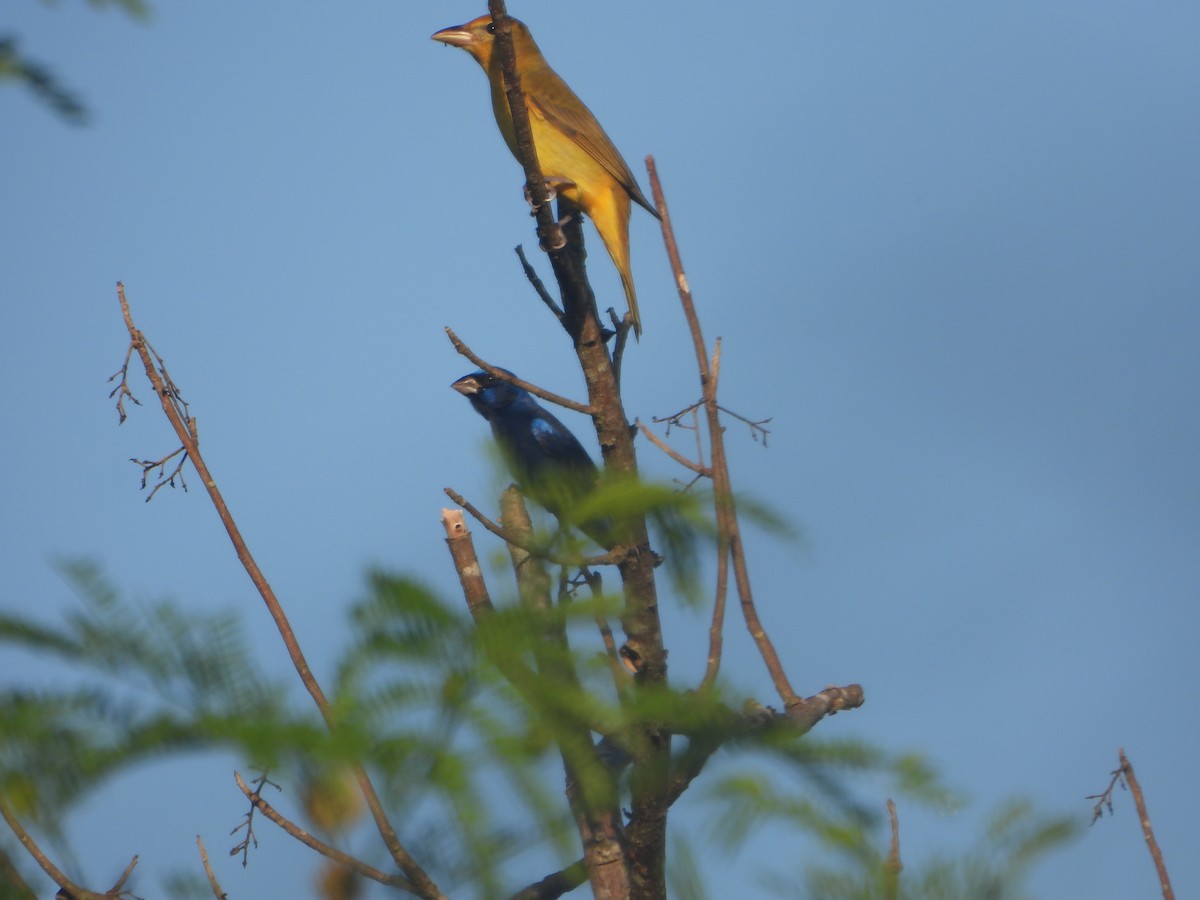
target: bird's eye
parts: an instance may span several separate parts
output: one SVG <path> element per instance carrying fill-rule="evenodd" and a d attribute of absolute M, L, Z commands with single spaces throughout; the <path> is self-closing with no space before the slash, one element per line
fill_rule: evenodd
<path fill-rule="evenodd" d="M 489 23 L 486 28 L 486 31 L 490 34 L 495 34 L 496 28 L 495 23 Z"/>

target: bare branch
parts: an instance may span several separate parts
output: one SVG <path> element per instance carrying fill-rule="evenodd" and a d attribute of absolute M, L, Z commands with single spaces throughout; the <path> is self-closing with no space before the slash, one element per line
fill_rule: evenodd
<path fill-rule="evenodd" d="M 884 877 L 884 900 L 897 900 L 899 893 L 899 878 L 903 868 L 900 855 L 899 823 L 895 803 L 889 798 L 886 804 L 889 817 L 891 835 L 888 855 L 883 865 Z"/>
<path fill-rule="evenodd" d="M 712 477 L 712 468 L 703 464 L 705 453 L 701 429 L 699 423 L 698 410 L 704 406 L 704 400 L 702 399 L 669 416 L 653 416 L 651 421 L 657 424 L 665 423 L 667 427 L 666 433 L 669 437 L 672 428 L 678 428 L 692 433 L 696 444 L 696 457 L 697 463 L 704 471 L 707 477 Z M 691 423 L 685 421 L 685 417 L 690 417 Z"/>
<path fill-rule="evenodd" d="M 141 359 L 147 376 L 160 400 L 164 413 L 171 424 L 204 485 L 241 562 L 266 605 L 299 676 L 329 728 L 333 730 L 334 724 L 327 698 L 311 670 L 288 618 L 268 581 L 254 559 L 199 449 L 195 434 L 195 426 L 178 389 L 167 373 L 165 365 L 133 322 L 123 285 L 118 282 L 117 291 L 120 306 L 133 348 Z M 444 896 L 427 874 L 410 855 L 401 842 L 364 767 L 357 765 L 355 769 L 358 784 L 381 837 L 394 861 L 419 890 L 420 896 L 436 900 L 444 900 Z"/>
<path fill-rule="evenodd" d="M 1094 825 L 1103 815 L 1106 808 L 1110 816 L 1114 814 L 1112 795 L 1114 789 L 1120 782 L 1122 789 L 1126 789 L 1123 779 L 1123 766 L 1110 773 L 1111 777 L 1110 782 L 1105 791 L 1097 795 L 1087 795 L 1084 799 L 1097 799 L 1090 824 Z"/>
<path fill-rule="evenodd" d="M 220 886 L 210 862 L 205 846 L 200 835 L 196 835 L 196 842 L 204 870 L 211 889 L 216 900 L 227 900 L 227 895 Z"/>
<path fill-rule="evenodd" d="M 401 889 L 420 897 L 428 896 L 425 892 L 406 878 L 396 875 L 390 875 L 375 868 L 348 854 L 329 845 L 286 818 L 261 797 L 260 789 L 252 788 L 246 784 L 239 774 L 235 772 L 235 782 L 256 809 L 291 836 L 317 852 L 365 877 L 382 884 Z"/>
<path fill-rule="evenodd" d="M 129 863 L 118 878 L 113 887 L 107 892 L 106 896 L 120 896 L 127 892 L 123 890 L 123 886 L 128 879 L 139 862 L 139 856 L 135 854 Z"/>
<path fill-rule="evenodd" d="M 519 378 L 508 372 L 485 361 L 471 350 L 456 334 L 451 328 L 446 327 L 445 332 L 458 353 L 466 358 L 483 370 L 496 377 L 556 405 L 587 415 L 593 415 L 594 409 L 590 406 L 559 395 Z"/>
<path fill-rule="evenodd" d="M 673 449 L 660 438 L 641 421 L 636 419 L 635 425 L 647 439 L 670 458 L 679 464 L 701 477 L 711 477 L 712 473 L 711 469 L 689 459 Z"/>
<path fill-rule="evenodd" d="M 703 406 L 704 402 L 703 398 L 687 406 L 674 413 L 667 416 L 653 416 L 651 421 L 657 424 L 662 423 L 668 424 L 668 434 L 671 426 L 681 427 L 690 430 L 698 431 L 698 425 L 688 425 L 683 422 L 683 417 L 694 413 Z"/>
<path fill-rule="evenodd" d="M 675 278 L 680 300 L 692 339 L 700 380 L 711 454 L 711 463 L 718 532 L 718 553 L 728 552 L 732 561 L 734 577 L 746 625 L 780 697 L 786 708 L 805 704 L 792 687 L 777 653 L 758 615 L 753 595 L 724 445 L 717 394 L 720 355 L 718 350 L 710 361 L 695 307 L 672 228 L 669 211 L 653 158 L 647 157 L 646 162 L 655 203 L 660 215 L 664 241 Z M 711 647 L 719 654 L 720 641 Z"/>
<path fill-rule="evenodd" d="M 607 619 L 601 612 L 597 611 L 594 617 L 614 679 L 614 686 L 620 696 L 628 685 L 627 681 L 628 677 L 621 661 L 612 630 Z M 602 576 L 598 573 L 591 572 L 588 567 L 584 566 L 580 568 L 580 575 L 587 583 L 593 600 L 600 600 L 603 595 Z"/>
<path fill-rule="evenodd" d="M 1174 894 L 1161 850 L 1153 833 L 1143 793 L 1123 748 L 1119 748 L 1119 767 L 1111 773 L 1111 780 L 1105 791 L 1098 795 L 1090 795 L 1085 799 L 1097 799 L 1093 812 L 1092 824 L 1102 816 L 1105 808 L 1113 815 L 1112 793 L 1118 783 L 1128 787 L 1133 797 L 1146 842 L 1160 881 L 1161 892 L 1164 900 L 1174 900 Z"/>
<path fill-rule="evenodd" d="M 1174 895 L 1161 850 L 1154 836 L 1142 790 L 1124 750 L 1120 747 L 1119 752 L 1120 765 L 1134 800 L 1147 845 L 1160 880 L 1160 884 L 1164 900 L 1174 900 Z"/>
<path fill-rule="evenodd" d="M 858 683 L 844 686 L 830 686 L 810 697 L 795 701 L 786 705 L 786 716 L 801 729 L 800 734 L 806 733 L 823 718 L 841 711 L 861 707 L 865 701 L 863 689 Z"/>
<path fill-rule="evenodd" d="M 541 559 L 569 567 L 586 566 L 613 565 L 617 564 L 627 555 L 619 549 L 602 555 L 591 557 L 550 553 L 545 547 L 541 547 L 500 525 L 485 515 L 456 491 L 449 487 L 444 487 L 444 493 L 467 512 L 489 531 L 509 544 Z"/>
<path fill-rule="evenodd" d="M 228 852 L 231 857 L 241 854 L 243 869 L 248 865 L 248 855 L 251 848 L 257 849 L 258 843 L 253 827 L 253 820 L 256 804 L 252 803 L 242 823 L 231 830 L 230 834 L 233 835 L 245 830 L 245 837 Z M 256 796 L 260 795 L 263 787 L 269 784 L 278 790 L 282 790 L 279 785 L 269 780 L 267 771 L 263 770 L 258 778 L 254 782 L 254 792 Z M 235 779 L 241 784 L 240 775 L 235 772 Z"/>
<path fill-rule="evenodd" d="M 533 267 L 528 261 L 524 253 L 523 246 L 519 245 L 514 249 L 520 261 L 525 275 L 539 297 L 561 323 L 564 317 L 562 309 L 549 293 Z"/>
<path fill-rule="evenodd" d="M 714 591 L 714 601 L 709 631 L 709 645 L 705 673 L 699 686 L 702 691 L 712 688 L 719 673 L 723 648 L 723 630 L 728 596 L 729 566 L 728 537 L 719 532 L 716 580 Z"/>
<path fill-rule="evenodd" d="M 442 523 L 446 533 L 446 540 L 470 611 L 475 618 L 492 611 L 493 607 L 473 543 L 473 539 L 463 520 L 462 510 L 442 509 Z"/>
<path fill-rule="evenodd" d="M 623 357 L 628 344 L 628 337 L 633 325 L 632 313 L 627 311 L 623 317 L 618 317 L 614 308 L 608 307 L 607 311 L 616 338 L 614 344 L 611 357 L 614 379 L 620 388 Z"/>
<path fill-rule="evenodd" d="M 155 468 L 160 469 L 157 482 L 146 498 L 145 502 L 150 502 L 161 487 L 168 485 L 174 489 L 177 478 L 184 492 L 188 491 L 186 480 L 184 476 L 183 469 L 189 458 L 185 447 L 181 447 L 159 460 L 142 460 L 134 458 L 129 460 L 142 468 L 141 489 L 144 490 L 147 486 L 148 474 Z M 179 460 L 168 477 L 165 473 L 165 464 L 178 455 Z"/>
<path fill-rule="evenodd" d="M 120 382 L 109 395 L 110 400 L 114 395 L 118 397 L 116 406 L 119 416 L 119 424 L 123 424 L 127 417 L 123 401 L 127 398 L 136 405 L 142 405 L 133 394 L 128 385 L 128 369 L 135 345 L 131 342 L 127 349 L 125 359 L 121 368 L 108 379 L 109 384 L 120 376 Z"/>
<path fill-rule="evenodd" d="M 719 406 L 719 409 L 726 414 L 748 425 L 750 429 L 751 438 L 757 442 L 760 436 L 764 447 L 767 447 L 767 440 L 771 431 L 764 426 L 772 421 L 773 417 L 755 420 L 742 415 L 723 406 Z"/>

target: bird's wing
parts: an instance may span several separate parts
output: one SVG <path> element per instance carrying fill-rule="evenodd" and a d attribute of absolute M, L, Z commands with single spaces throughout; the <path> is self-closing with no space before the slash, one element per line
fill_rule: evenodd
<path fill-rule="evenodd" d="M 546 456 L 557 465 L 584 471 L 593 471 L 595 467 L 590 457 L 574 435 L 555 419 L 539 416 L 533 419 L 530 424 L 530 431 L 538 446 Z"/>
<path fill-rule="evenodd" d="M 651 212 L 657 217 L 657 213 L 642 193 L 634 175 L 596 119 L 582 102 L 563 84 L 558 92 L 551 91 L 534 95 L 527 92 L 526 99 L 530 113 L 539 117 L 562 133 L 594 159 L 623 187 L 633 200 Z M 557 95 L 566 91 L 562 98 Z"/>

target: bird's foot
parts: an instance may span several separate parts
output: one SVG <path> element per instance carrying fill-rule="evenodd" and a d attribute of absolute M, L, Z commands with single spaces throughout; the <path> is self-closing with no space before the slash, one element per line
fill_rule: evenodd
<path fill-rule="evenodd" d="M 560 192 L 575 187 L 575 183 L 569 179 L 557 176 L 547 176 L 544 183 L 546 188 L 548 202 L 553 202 Z M 537 209 L 527 184 L 524 188 L 524 194 L 526 201 L 531 206 L 531 214 L 536 215 Z"/>
<path fill-rule="evenodd" d="M 567 241 L 561 227 L 572 217 L 566 216 L 558 222 L 559 227 L 552 242 L 548 242 L 544 239 L 539 240 L 539 246 L 545 252 L 550 252 L 562 249 L 566 245 Z"/>

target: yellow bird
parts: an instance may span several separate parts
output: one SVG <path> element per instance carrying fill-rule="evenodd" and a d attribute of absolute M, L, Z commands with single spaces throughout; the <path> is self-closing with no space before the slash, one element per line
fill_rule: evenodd
<path fill-rule="evenodd" d="M 535 146 L 542 172 L 560 193 L 590 216 L 619 273 L 624 288 L 636 336 L 641 337 L 641 323 L 630 268 L 628 226 L 632 200 L 660 218 L 641 191 L 632 172 L 589 109 L 546 62 L 524 23 L 510 18 L 518 74 L 525 97 Z M 514 127 L 505 92 L 498 55 L 493 55 L 495 27 L 489 14 L 462 25 L 443 29 L 431 36 L 434 40 L 465 49 L 481 66 L 489 78 L 494 115 L 503 137 L 510 150 L 517 155 Z"/>

